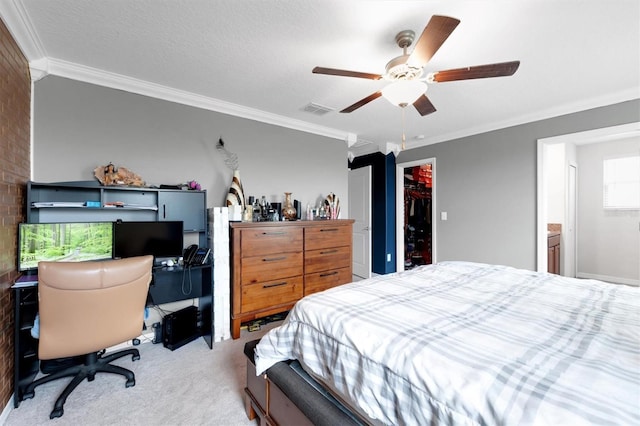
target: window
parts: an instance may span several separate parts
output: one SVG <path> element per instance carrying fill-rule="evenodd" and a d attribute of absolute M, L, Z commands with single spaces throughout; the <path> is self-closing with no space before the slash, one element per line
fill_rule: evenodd
<path fill-rule="evenodd" d="M 605 159 L 603 165 L 604 209 L 640 209 L 640 156 L 627 156 L 617 158 Z"/>

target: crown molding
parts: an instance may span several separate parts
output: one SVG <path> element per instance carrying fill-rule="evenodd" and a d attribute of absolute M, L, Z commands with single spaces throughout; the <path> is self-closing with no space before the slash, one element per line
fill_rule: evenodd
<path fill-rule="evenodd" d="M 345 142 L 347 143 L 348 148 L 350 148 L 354 146 L 358 141 L 357 138 L 357 134 L 356 134 L 349 132 L 347 135 Z"/>
<path fill-rule="evenodd" d="M 360 139 L 353 145 L 349 146 L 349 153 L 355 158 L 366 155 L 372 154 L 378 152 L 382 152 L 383 150 L 378 143 Z"/>
<path fill-rule="evenodd" d="M 412 149 L 424 146 L 480 134 L 515 126 L 558 117 L 601 107 L 612 105 L 618 103 L 640 99 L 640 90 L 636 89 L 629 89 L 597 97 L 590 98 L 576 102 L 559 105 L 552 108 L 541 110 L 531 114 L 527 114 L 501 121 L 487 123 L 480 126 L 472 127 L 430 138 L 421 139 L 417 144 L 413 144 L 405 149 Z"/>
<path fill-rule="evenodd" d="M 341 140 L 347 142 L 351 138 L 349 132 L 343 131 L 289 118 L 282 116 L 243 106 L 149 82 L 114 73 L 61 60 L 49 58 L 45 68 L 41 61 L 38 65 L 39 69 L 46 68 L 49 74 L 138 94 L 177 103 L 222 113 L 300 131 Z"/>
<path fill-rule="evenodd" d="M 583 100 L 579 102 L 569 103 L 543 110 L 534 113 L 511 118 L 506 120 L 487 123 L 480 126 L 467 128 L 429 138 L 412 139 L 410 146 L 405 147 L 405 151 L 425 146 L 480 134 L 543 120 L 553 118 L 628 101 L 640 99 L 640 91 L 636 89 L 631 89 Z M 351 153 L 356 157 L 382 151 L 386 155 L 393 151 L 397 157 L 399 150 L 395 142 L 388 142 L 384 148 L 370 142 L 364 144 L 360 142 L 350 149 Z"/>
<path fill-rule="evenodd" d="M 43 58 L 38 60 L 32 61 L 29 64 L 31 78 L 32 82 L 36 82 L 45 77 L 49 74 L 49 61 L 45 58 Z"/>
<path fill-rule="evenodd" d="M 44 48 L 22 3 L 16 0 L 0 0 L 0 16 L 28 61 L 30 62 L 42 59 L 46 56 Z"/>
<path fill-rule="evenodd" d="M 401 145 L 396 143 L 391 142 L 387 142 L 385 146 L 385 150 L 384 152 L 385 156 L 389 154 L 390 153 L 392 153 L 397 157 L 401 150 Z"/>

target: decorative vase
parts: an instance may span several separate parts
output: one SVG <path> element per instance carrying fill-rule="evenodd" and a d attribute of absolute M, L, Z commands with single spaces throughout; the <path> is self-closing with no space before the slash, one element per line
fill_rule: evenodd
<path fill-rule="evenodd" d="M 228 207 L 233 206 L 240 206 L 240 211 L 244 213 L 245 205 L 245 199 L 243 187 L 240 179 L 240 175 L 239 170 L 234 170 L 233 175 L 232 182 L 228 193 L 226 199 L 226 204 Z"/>
<path fill-rule="evenodd" d="M 282 208 L 282 216 L 283 216 L 285 220 L 294 221 L 297 219 L 296 210 L 293 206 L 291 200 L 291 193 L 289 192 L 285 192 L 285 199 L 284 204 Z"/>

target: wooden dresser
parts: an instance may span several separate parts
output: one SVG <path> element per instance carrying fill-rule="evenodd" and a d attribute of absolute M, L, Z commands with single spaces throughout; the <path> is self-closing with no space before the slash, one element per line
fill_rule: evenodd
<path fill-rule="evenodd" d="M 289 310 L 303 296 L 352 281 L 352 228 L 353 220 L 322 220 L 318 221 L 273 222 L 230 222 L 231 254 L 231 334 L 234 339 L 239 338 L 241 323 Z"/>

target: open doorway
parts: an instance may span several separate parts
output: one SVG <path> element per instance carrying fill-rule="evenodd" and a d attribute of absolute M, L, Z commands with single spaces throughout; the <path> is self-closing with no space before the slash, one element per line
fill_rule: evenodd
<path fill-rule="evenodd" d="M 396 243 L 397 271 L 407 270 L 422 265 L 435 263 L 435 247 L 434 243 L 435 227 L 434 219 L 435 203 L 435 159 L 429 159 L 397 164 L 396 173 L 396 208 L 397 218 Z"/>
<path fill-rule="evenodd" d="M 560 252 L 562 259 L 561 275 L 573 276 L 640 286 L 640 267 L 637 261 L 640 248 L 640 235 L 638 231 L 637 212 L 607 210 L 603 208 L 602 159 L 612 155 L 620 150 L 625 154 L 632 151 L 639 152 L 640 122 L 557 136 L 538 140 L 537 215 L 537 271 L 549 271 L 548 233 L 550 222 L 563 222 L 560 230 L 561 242 Z M 573 161 L 562 158 L 559 177 L 553 178 L 553 163 L 558 158 L 557 150 L 563 154 L 577 150 Z M 567 189 L 555 203 L 557 208 L 552 208 L 553 200 L 552 190 L 553 186 Z M 623 261 L 618 253 L 630 254 L 631 261 Z M 561 215 L 551 216 L 559 211 Z"/>

